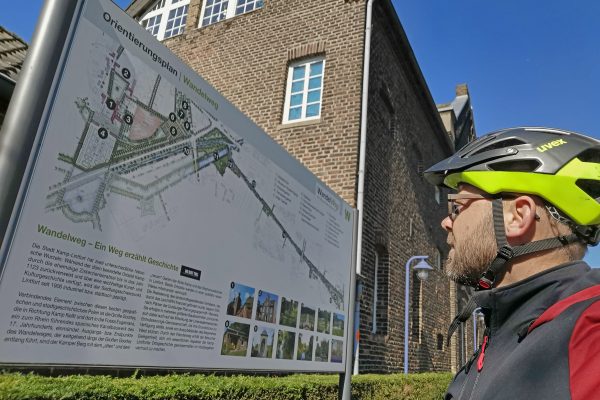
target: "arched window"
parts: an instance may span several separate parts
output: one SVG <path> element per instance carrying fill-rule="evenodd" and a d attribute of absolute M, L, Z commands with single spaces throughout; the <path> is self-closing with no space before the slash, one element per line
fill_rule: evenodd
<path fill-rule="evenodd" d="M 372 314 L 372 327 L 371 332 L 375 334 L 387 334 L 388 326 L 389 283 L 389 256 L 384 247 L 378 247 L 375 252 L 373 283 L 373 295 L 371 308 Z"/>

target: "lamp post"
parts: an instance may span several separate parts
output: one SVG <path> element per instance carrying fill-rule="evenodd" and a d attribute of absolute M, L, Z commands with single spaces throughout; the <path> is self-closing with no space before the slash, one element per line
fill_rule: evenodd
<path fill-rule="evenodd" d="M 405 303 L 404 332 L 404 374 L 408 374 L 408 351 L 409 319 L 409 298 L 410 276 L 410 265 L 415 259 L 420 261 L 412 268 L 417 271 L 418 280 L 425 281 L 428 277 L 429 270 L 434 269 L 425 261 L 429 256 L 412 256 L 407 262 L 405 266 L 406 275 L 405 284 Z"/>
<path fill-rule="evenodd" d="M 477 328 L 478 322 L 482 322 L 483 318 L 483 314 L 481 310 L 481 308 L 476 308 L 473 312 L 472 316 L 473 322 L 473 337 L 474 351 L 476 352 L 479 346 L 478 343 L 478 330 Z"/>

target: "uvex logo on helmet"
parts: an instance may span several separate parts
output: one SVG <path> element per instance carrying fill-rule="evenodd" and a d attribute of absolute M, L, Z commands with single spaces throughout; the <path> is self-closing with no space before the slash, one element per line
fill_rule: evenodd
<path fill-rule="evenodd" d="M 542 145 L 543 146 L 538 146 L 536 149 L 540 152 L 544 152 L 551 149 L 562 145 L 568 143 L 563 139 L 558 139 L 560 140 L 555 140 Z"/>

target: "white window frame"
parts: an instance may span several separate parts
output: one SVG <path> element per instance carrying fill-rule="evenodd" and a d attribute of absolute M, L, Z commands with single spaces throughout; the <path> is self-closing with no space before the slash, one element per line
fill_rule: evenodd
<path fill-rule="evenodd" d="M 205 27 L 231 18 L 236 15 L 236 11 L 238 4 L 238 0 L 228 0 L 226 12 L 225 11 L 225 16 L 217 21 L 207 23 L 206 25 L 202 24 L 205 17 L 207 5 L 207 0 L 202 0 L 202 4 L 200 16 L 198 23 L 199 28 Z M 252 10 L 246 11 L 238 15 L 240 15 L 254 11 L 260 9 L 264 7 L 264 0 L 260 7 L 256 7 Z M 223 1 L 221 0 L 214 0 L 217 1 Z"/>
<path fill-rule="evenodd" d="M 165 36 L 167 31 L 167 26 L 170 21 L 181 20 L 186 20 L 180 22 L 184 22 L 176 28 L 173 26 L 169 29 L 172 31 L 178 30 L 178 32 L 174 34 L 169 34 L 168 38 L 174 37 L 184 33 L 187 22 L 187 16 L 189 12 L 189 4 L 182 4 L 176 8 L 172 8 L 167 15 L 167 20 L 165 24 Z M 179 10 L 183 8 L 187 8 L 185 12 L 180 15 L 175 14 L 171 19 L 170 14 Z M 174 3 L 177 0 L 173 0 Z"/>
<path fill-rule="evenodd" d="M 148 17 L 144 19 L 144 22 L 154 19 L 154 20 L 159 19 L 158 23 L 156 25 L 156 23 L 151 26 L 151 29 L 146 26 L 143 28 L 157 38 L 159 33 L 163 15 L 164 14 L 160 13 L 155 15 Z M 156 34 L 153 33 L 153 31 L 156 27 Z"/>
<path fill-rule="evenodd" d="M 283 118 L 282 124 L 288 124 L 306 121 L 317 120 L 321 119 L 323 105 L 325 69 L 326 67 L 326 61 L 324 57 L 312 57 L 314 58 L 305 59 L 291 63 L 288 68 L 288 71 Z M 321 81 L 320 91 L 319 110 L 318 115 L 307 117 L 306 115 L 306 111 L 308 103 L 307 100 L 309 88 L 308 87 L 310 79 L 310 65 L 318 62 L 322 62 Z M 289 120 L 289 116 L 293 75 L 294 68 L 301 66 L 302 65 L 306 65 L 306 72 L 304 79 L 304 86 L 302 91 L 301 118 Z M 316 89 L 312 88 L 311 91 Z"/>
<path fill-rule="evenodd" d="M 156 38 L 161 41 L 165 39 L 164 35 L 165 35 L 168 18 L 171 11 L 187 5 L 188 7 L 188 14 L 186 14 L 186 21 L 189 14 L 189 8 L 190 0 L 159 0 L 158 2 L 154 3 L 152 7 L 140 20 L 140 24 L 143 26 L 144 22 L 148 19 L 156 16 L 161 14 L 161 20 Z M 185 24 L 184 27 L 179 34 L 171 36 L 169 38 L 177 36 L 185 32 Z M 158 5 L 162 4 L 164 1 L 164 6 L 153 9 Z"/>

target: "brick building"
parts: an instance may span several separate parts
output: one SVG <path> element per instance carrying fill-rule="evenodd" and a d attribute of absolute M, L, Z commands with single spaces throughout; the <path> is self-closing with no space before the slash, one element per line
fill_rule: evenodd
<path fill-rule="evenodd" d="M 425 283 L 411 275 L 409 364 L 411 372 L 455 369 L 457 349 L 446 347 L 445 336 L 456 297 L 442 269 L 442 260 L 447 252 L 446 236 L 438 224 L 447 212 L 442 193 L 425 182 L 422 176 L 424 168 L 451 154 L 455 146 L 445 128 L 390 0 L 374 0 L 371 14 L 366 0 L 134 0 L 126 11 L 176 54 L 350 204 L 362 211 L 362 222 L 359 368 L 361 372 L 391 372 L 401 370 L 403 365 L 405 265 L 412 255 L 427 255 L 435 268 Z M 368 89 L 363 101 L 363 85 L 368 78 Z M 365 28 L 370 15 L 373 23 Z"/>

